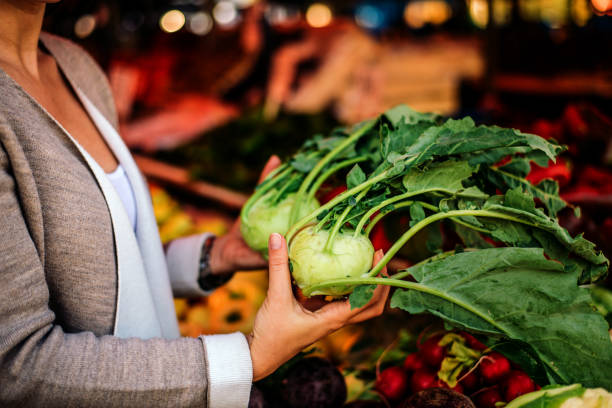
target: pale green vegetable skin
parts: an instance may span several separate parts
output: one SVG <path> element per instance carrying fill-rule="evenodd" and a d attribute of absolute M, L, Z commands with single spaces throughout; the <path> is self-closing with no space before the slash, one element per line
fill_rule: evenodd
<path fill-rule="evenodd" d="M 568 386 L 554 386 L 520 396 L 506 405 L 506 408 L 612 408 L 612 395 L 603 388 L 586 389 L 579 384 L 573 384 Z"/>
<path fill-rule="evenodd" d="M 263 253 L 267 253 L 269 236 L 273 233 L 277 233 L 285 235 L 289 229 L 289 218 L 292 207 L 295 201 L 295 194 L 290 194 L 282 201 L 274 205 L 270 204 L 272 197 L 277 194 L 277 190 L 272 190 L 260 198 L 250 209 L 248 213 L 241 223 L 241 231 L 242 235 L 249 247 Z M 317 200 L 313 198 L 310 202 L 305 203 L 300 207 L 299 218 L 307 215 L 315 210 L 320 206 Z"/>
<path fill-rule="evenodd" d="M 297 234 L 290 244 L 289 257 L 291 261 L 293 277 L 300 288 L 311 286 L 329 280 L 351 277 L 359 277 L 364 275 L 371 269 L 374 249 L 367 236 L 360 235 L 354 236 L 352 231 L 347 233 L 338 233 L 334 238 L 333 243 L 329 251 L 325 251 L 324 248 L 329 236 L 329 231 L 323 230 L 317 231 L 312 227 L 308 227 Z M 352 292 L 352 286 L 326 288 L 324 293 L 313 292 L 311 295 L 323 294 L 327 295 L 338 296 Z"/>

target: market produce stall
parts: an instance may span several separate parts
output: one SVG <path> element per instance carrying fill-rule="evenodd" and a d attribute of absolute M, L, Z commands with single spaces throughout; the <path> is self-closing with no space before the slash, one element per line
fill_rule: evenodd
<path fill-rule="evenodd" d="M 122 132 L 149 184 L 162 242 L 206 231 L 223 236 L 238 216 L 245 243 L 266 256 L 269 234 L 279 232 L 287 238 L 294 294 L 305 309 L 314 310 L 329 302 L 348 299 L 354 309 L 368 304 L 377 285 L 392 286 L 389 304 L 380 318 L 344 328 L 312 345 L 252 388 L 250 407 L 541 407 L 612 407 L 612 281 L 608 274 L 612 250 L 612 105 L 610 56 L 612 17 L 606 1 L 573 0 L 568 2 L 476 0 L 281 2 L 217 0 L 213 1 L 151 2 L 141 8 L 115 1 L 98 1 L 95 6 L 73 6 L 74 16 L 51 15 L 50 27 L 73 37 L 91 50 L 108 72 L 117 103 Z M 249 333 L 267 292 L 267 270 L 237 273 L 209 297 L 174 300 L 181 336 L 238 332 Z M 271 155 L 278 155 L 284 163 L 257 186 L 259 172 Z M 89 15 L 96 22 L 89 35 L 76 30 L 76 22 Z M 375 252 L 383 251 L 381 262 L 371 265 Z"/>

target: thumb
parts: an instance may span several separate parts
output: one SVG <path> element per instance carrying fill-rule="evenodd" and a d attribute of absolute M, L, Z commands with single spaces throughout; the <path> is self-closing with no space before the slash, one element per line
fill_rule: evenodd
<path fill-rule="evenodd" d="M 288 255 L 286 242 L 283 236 L 277 233 L 272 233 L 269 238 L 268 252 L 269 256 L 269 284 L 268 293 L 274 297 L 285 296 L 291 293 L 291 280 L 288 262 Z"/>

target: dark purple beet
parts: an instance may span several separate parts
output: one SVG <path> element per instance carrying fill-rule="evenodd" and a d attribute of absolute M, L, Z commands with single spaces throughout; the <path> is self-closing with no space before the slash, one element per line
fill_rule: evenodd
<path fill-rule="evenodd" d="M 404 402 L 401 406 L 401 408 L 475 408 L 474 403 L 466 396 L 457 392 L 444 388 L 430 388 L 414 394 L 406 400 Z"/>
<path fill-rule="evenodd" d="M 270 408 L 271 406 L 266 400 L 264 395 L 262 391 L 258 389 L 254 384 L 251 389 L 250 397 L 249 402 L 248 408 Z"/>
<path fill-rule="evenodd" d="M 312 357 L 303 359 L 292 366 L 283 382 L 282 397 L 287 406 L 293 408 L 334 408 L 341 407 L 346 400 L 347 392 L 346 385 L 343 377 L 339 371 L 328 361 L 320 358 Z"/>

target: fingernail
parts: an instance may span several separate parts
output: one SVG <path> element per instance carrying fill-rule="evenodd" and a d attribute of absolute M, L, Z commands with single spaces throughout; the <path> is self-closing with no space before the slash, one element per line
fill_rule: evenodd
<path fill-rule="evenodd" d="M 280 249 L 281 247 L 282 240 L 280 234 L 276 233 L 274 233 L 270 235 L 269 244 L 270 249 L 275 250 Z"/>

